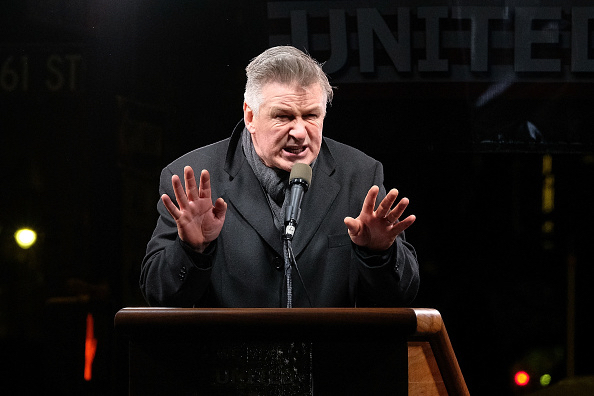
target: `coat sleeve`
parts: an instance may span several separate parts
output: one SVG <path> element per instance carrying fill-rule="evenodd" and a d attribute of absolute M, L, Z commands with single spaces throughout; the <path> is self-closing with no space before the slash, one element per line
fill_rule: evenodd
<path fill-rule="evenodd" d="M 157 205 L 159 216 L 156 227 L 148 244 L 145 256 L 142 263 L 140 281 L 140 288 L 147 303 L 152 306 L 191 307 L 199 300 L 209 287 L 212 265 L 216 251 L 216 242 L 210 245 L 208 249 L 202 254 L 196 252 L 187 247 L 179 238 L 175 221 L 168 212 L 160 199 Z M 171 177 L 173 173 L 166 167 L 161 173 L 159 194 L 168 194 L 175 203 L 175 197 L 171 185 Z"/>
<path fill-rule="evenodd" d="M 354 245 L 355 258 L 358 262 L 359 276 L 359 281 L 357 299 L 357 306 L 409 306 L 417 295 L 420 282 L 418 264 L 415 249 L 405 240 L 403 236 L 399 236 L 390 249 L 379 254 L 373 253 Z"/>

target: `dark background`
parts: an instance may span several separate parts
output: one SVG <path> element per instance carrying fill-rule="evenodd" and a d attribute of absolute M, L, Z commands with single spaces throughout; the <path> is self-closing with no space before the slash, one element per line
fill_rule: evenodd
<path fill-rule="evenodd" d="M 3 83 L 0 93 L 0 351 L 0 391 L 18 389 L 18 394 L 111 394 L 118 384 L 122 358 L 113 333 L 113 316 L 121 307 L 145 305 L 138 289 L 140 263 L 156 220 L 157 186 L 160 169 L 180 155 L 196 147 L 225 138 L 241 118 L 245 65 L 268 46 L 268 29 L 287 30 L 282 26 L 269 26 L 265 2 L 207 1 L 27 1 L 0 1 L 0 63 Z M 548 372 L 556 383 L 571 374 L 583 376 L 594 374 L 591 314 L 593 246 L 594 158 L 592 150 L 592 85 L 587 80 L 566 82 L 557 76 L 536 83 L 519 79 L 486 106 L 474 105 L 491 83 L 418 78 L 378 84 L 340 83 L 340 72 L 330 77 L 337 90 L 325 124 L 324 134 L 359 148 L 385 163 L 386 187 L 395 187 L 412 200 L 410 210 L 419 219 L 406 235 L 418 251 L 422 283 L 415 307 L 432 307 L 441 311 L 471 395 L 501 395 L 527 393 L 513 385 L 513 372 L 518 369 L 528 370 L 535 379 Z M 98 346 L 92 381 L 83 381 L 85 318 L 90 311 L 94 316 Z M 36 229 L 39 240 L 30 250 L 17 248 L 12 234 L 22 225 Z M 554 210 L 542 212 L 543 186 L 547 180 L 554 183 Z M 526 140 L 528 125 L 536 125 L 547 140 Z M 568 320 L 568 301 L 575 297 L 575 322 Z M 543 175 L 543 159 L 552 159 L 552 172 Z M 325 52 L 311 54 L 323 62 Z"/>

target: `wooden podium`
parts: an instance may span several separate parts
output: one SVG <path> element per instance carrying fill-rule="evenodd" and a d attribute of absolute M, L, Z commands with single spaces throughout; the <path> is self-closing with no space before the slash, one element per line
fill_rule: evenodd
<path fill-rule="evenodd" d="M 124 308 L 115 315 L 116 333 L 128 349 L 128 391 L 130 395 L 358 395 L 469 395 L 468 391 L 440 314 L 432 309 L 394 308 L 357 308 L 271 309 L 265 308 L 229 309 L 133 308 Z"/>

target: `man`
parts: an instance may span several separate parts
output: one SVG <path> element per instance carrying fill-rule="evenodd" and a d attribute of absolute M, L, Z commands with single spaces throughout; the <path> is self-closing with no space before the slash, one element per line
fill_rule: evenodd
<path fill-rule="evenodd" d="M 244 119 L 229 138 L 186 154 L 169 165 L 162 171 L 160 184 L 161 200 L 158 205 L 159 219 L 142 264 L 140 287 L 150 305 L 186 307 L 315 307 L 398 306 L 410 304 L 416 295 L 419 283 L 418 265 L 414 248 L 404 240 L 403 231 L 415 221 L 413 214 L 400 221 L 409 199 L 404 198 L 394 205 L 399 191 L 392 189 L 387 195 L 383 186 L 383 166 L 358 150 L 321 136 L 327 105 L 332 100 L 332 89 L 320 65 L 306 54 L 292 47 L 273 47 L 255 58 L 246 68 L 247 80 L 243 109 Z M 289 201 L 289 173 L 296 162 L 311 165 L 313 170 L 311 185 L 303 198 L 301 215 L 288 253 L 287 245 L 282 236 L 284 209 Z M 193 170 L 201 170 L 198 183 Z"/>

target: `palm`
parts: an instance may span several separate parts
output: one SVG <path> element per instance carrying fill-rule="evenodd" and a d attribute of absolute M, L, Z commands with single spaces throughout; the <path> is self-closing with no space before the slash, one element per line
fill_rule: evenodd
<path fill-rule="evenodd" d="M 378 206 L 377 210 L 374 210 L 376 199 L 379 192 L 379 187 L 375 186 L 370 189 L 365 199 L 360 215 L 354 219 L 350 217 L 345 218 L 345 223 L 352 241 L 358 245 L 376 251 L 382 251 L 388 249 L 394 242 L 398 235 L 411 225 L 417 218 L 413 215 L 409 216 L 400 222 L 399 218 L 407 207 L 409 202 L 407 198 L 403 198 L 392 210 L 391 208 L 397 197 L 398 191 L 394 189 L 391 190 Z"/>
<path fill-rule="evenodd" d="M 185 191 L 182 187 L 181 182 L 175 174 L 172 178 L 172 185 L 179 207 L 178 209 L 168 195 L 163 195 L 162 199 L 165 206 L 176 222 L 180 239 L 199 251 L 203 251 L 209 243 L 216 239 L 220 233 L 225 219 L 226 203 L 219 197 L 213 206 L 211 195 L 210 178 L 207 171 L 202 171 L 200 178 L 200 189 L 196 184 L 193 170 L 189 166 L 184 169 Z"/>

